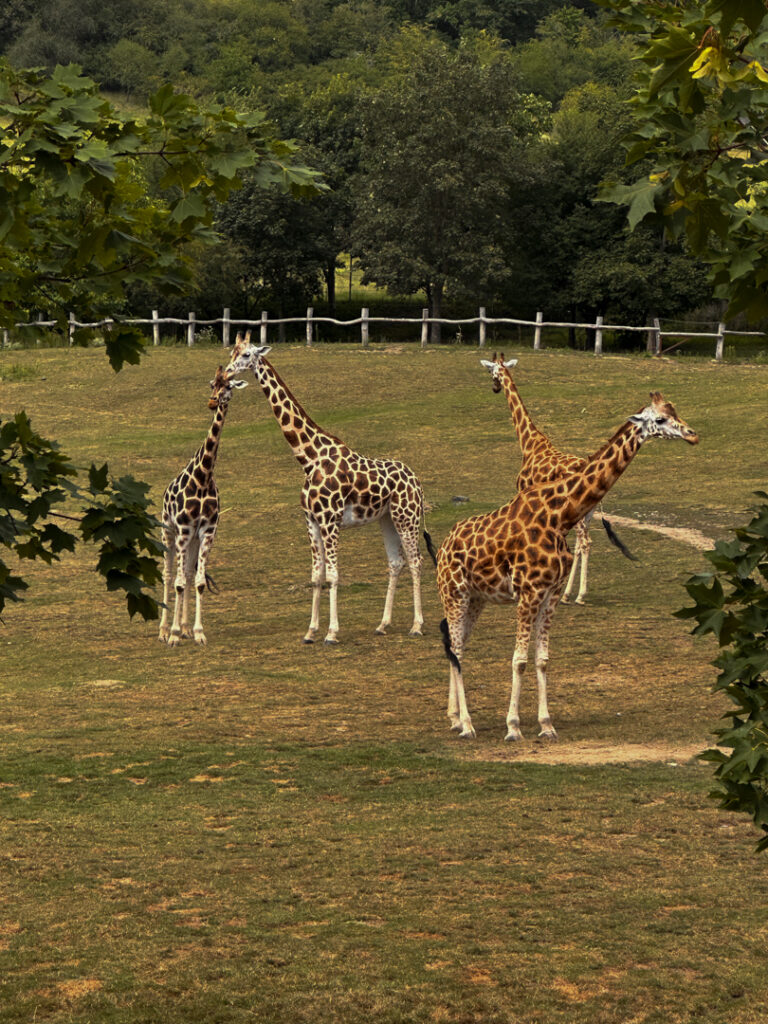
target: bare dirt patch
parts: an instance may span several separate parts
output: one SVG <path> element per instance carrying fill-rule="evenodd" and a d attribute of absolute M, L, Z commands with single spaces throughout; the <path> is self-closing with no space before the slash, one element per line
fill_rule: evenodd
<path fill-rule="evenodd" d="M 625 743 L 612 745 L 601 743 L 571 743 L 562 746 L 559 742 L 525 742 L 521 744 L 508 744 L 498 749 L 480 749 L 464 748 L 460 754 L 464 759 L 479 761 L 500 761 L 538 763 L 550 765 L 566 764 L 585 765 L 647 763 L 685 764 L 693 760 L 707 745 L 706 740 L 696 744 L 679 744 L 657 743 L 641 744 Z"/>
<path fill-rule="evenodd" d="M 714 540 L 695 529 L 662 526 L 650 523 L 645 523 L 629 517 L 610 514 L 610 521 L 619 525 L 632 528 L 648 530 L 661 534 L 679 542 L 691 545 L 699 550 L 711 550 L 714 546 Z"/>

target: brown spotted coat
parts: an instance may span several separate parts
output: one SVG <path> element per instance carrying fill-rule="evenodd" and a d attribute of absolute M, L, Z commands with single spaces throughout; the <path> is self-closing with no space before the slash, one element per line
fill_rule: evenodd
<path fill-rule="evenodd" d="M 473 626 L 485 603 L 517 603 L 517 629 L 513 668 L 512 694 L 507 720 L 507 740 L 521 739 L 518 710 L 519 698 L 532 632 L 536 640 L 535 663 L 538 683 L 540 736 L 554 738 L 556 734 L 548 712 L 546 693 L 549 632 L 553 615 L 574 559 L 565 543 L 568 532 L 599 502 L 633 459 L 645 439 L 654 436 L 682 439 L 693 445 L 699 441 L 694 431 L 678 417 L 673 407 L 656 391 L 649 407 L 630 419 L 587 461 L 582 469 L 524 490 L 501 508 L 457 523 L 438 551 L 438 586 L 446 618 L 443 625 L 446 652 L 451 662 L 448 713 L 453 728 L 470 738 L 475 734 L 466 705 L 461 660 Z"/>
<path fill-rule="evenodd" d="M 273 413 L 305 475 L 301 496 L 311 546 L 313 595 L 310 626 L 303 640 L 313 642 L 319 626 L 320 596 L 323 583 L 329 583 L 330 619 L 326 642 L 335 644 L 339 627 L 337 607 L 338 565 L 337 558 L 339 534 L 342 527 L 380 522 L 389 565 L 389 581 L 383 616 L 376 632 L 384 633 L 390 624 L 397 578 L 407 563 L 412 578 L 414 614 L 411 635 L 421 635 L 423 622 L 420 585 L 422 559 L 419 549 L 419 533 L 424 514 L 424 500 L 420 482 L 411 469 L 399 460 L 366 458 L 318 425 L 306 412 L 264 354 L 267 349 L 251 346 L 248 335 L 238 338 L 227 371 L 234 373 L 252 369 L 269 402 Z"/>

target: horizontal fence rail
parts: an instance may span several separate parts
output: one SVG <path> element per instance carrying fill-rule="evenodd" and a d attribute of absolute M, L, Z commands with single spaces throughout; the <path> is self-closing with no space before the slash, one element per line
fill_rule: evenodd
<path fill-rule="evenodd" d="M 71 312 L 68 321 L 69 345 L 73 344 L 75 331 L 79 329 L 109 329 L 117 323 L 135 326 L 151 326 L 154 345 L 160 345 L 160 326 L 165 325 L 185 326 L 187 346 L 195 345 L 196 330 L 221 325 L 222 346 L 231 346 L 231 328 L 258 328 L 260 344 L 267 344 L 269 328 L 292 324 L 305 324 L 307 346 L 313 346 L 314 324 L 327 324 L 342 327 L 360 327 L 360 341 L 365 348 L 369 343 L 370 324 L 420 325 L 421 331 L 421 346 L 428 346 L 430 326 L 435 323 L 447 326 L 478 326 L 478 347 L 485 347 L 489 325 L 530 327 L 534 329 L 533 350 L 542 349 L 542 331 L 546 328 L 580 329 L 594 332 L 594 353 L 602 355 L 604 331 L 646 334 L 646 350 L 656 356 L 671 351 L 690 339 L 715 338 L 715 360 L 722 361 L 725 336 L 729 335 L 766 337 L 765 332 L 727 329 L 721 321 L 716 331 L 662 330 L 658 318 L 643 326 L 605 323 L 600 315 L 594 323 L 553 321 L 544 320 L 543 312 L 538 312 L 535 320 L 506 317 L 488 317 L 482 306 L 477 316 L 456 319 L 430 316 L 428 309 L 423 309 L 420 317 L 395 317 L 371 316 L 369 308 L 363 308 L 359 317 L 343 320 L 328 316 L 316 316 L 310 306 L 305 315 L 270 319 L 267 311 L 262 311 L 259 319 L 233 319 L 229 308 L 224 309 L 223 317 L 201 320 L 191 311 L 187 318 L 161 317 L 158 310 L 153 310 L 151 318 L 126 317 L 119 320 L 108 318 L 93 322 L 79 322 Z M 14 324 L 18 328 L 57 328 L 56 320 L 38 320 L 33 322 Z M 679 338 L 683 340 L 664 349 L 663 338 Z M 9 347 L 9 332 L 3 330 L 3 347 Z"/>

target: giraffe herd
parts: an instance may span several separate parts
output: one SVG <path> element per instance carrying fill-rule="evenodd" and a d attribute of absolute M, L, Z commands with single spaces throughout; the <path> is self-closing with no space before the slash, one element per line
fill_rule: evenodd
<path fill-rule="evenodd" d="M 305 643 L 313 643 L 320 627 L 322 584 L 329 588 L 329 622 L 325 643 L 338 644 L 338 546 L 340 529 L 375 522 L 380 523 L 389 566 L 389 580 L 383 614 L 375 632 L 384 634 L 390 625 L 398 577 L 407 563 L 413 584 L 413 636 L 422 635 L 420 533 L 437 568 L 437 585 L 445 616 L 440 626 L 449 667 L 448 715 L 451 729 L 466 739 L 475 737 L 465 695 L 462 661 L 472 628 L 486 603 L 517 605 L 517 624 L 511 697 L 506 720 L 506 741 L 520 740 L 519 701 L 532 636 L 538 691 L 539 737 L 556 739 L 546 699 L 550 628 L 557 604 L 569 598 L 580 562 L 580 584 L 575 603 L 582 604 L 586 596 L 590 521 L 598 505 L 647 440 L 655 437 L 697 444 L 699 437 L 659 392 L 652 392 L 650 404 L 629 417 L 603 446 L 587 459 L 561 453 L 534 424 L 521 399 L 510 370 L 517 362 L 502 355 L 481 362 L 491 374 L 493 390 L 505 392 L 523 457 L 515 497 L 500 508 L 456 523 L 436 553 L 424 523 L 424 494 L 414 471 L 398 460 L 365 458 L 312 420 L 266 357 L 270 347 L 250 345 L 250 333 L 239 334 L 226 369 L 218 366 L 208 406 L 215 412 L 206 440 L 183 471 L 167 487 L 163 500 L 164 604 L 158 639 L 175 647 L 184 637 L 206 644 L 202 621 L 202 596 L 211 581 L 205 569 L 220 514 L 214 471 L 220 436 L 233 390 L 247 386 L 237 375 L 253 372 L 291 449 L 306 475 L 301 495 L 312 555 L 312 607 Z M 196 596 L 195 620 L 191 632 L 187 621 L 193 584 Z M 175 607 L 171 626 L 168 619 L 175 560 Z M 570 552 L 565 538 L 573 528 L 576 534 L 575 555 Z M 629 556 L 604 519 L 609 537 Z"/>

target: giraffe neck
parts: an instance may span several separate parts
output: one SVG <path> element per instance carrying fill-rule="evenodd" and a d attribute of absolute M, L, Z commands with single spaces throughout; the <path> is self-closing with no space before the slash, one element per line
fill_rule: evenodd
<path fill-rule="evenodd" d="M 341 443 L 338 439 L 322 430 L 308 415 L 277 372 L 263 356 L 254 369 L 255 375 L 271 406 L 273 413 L 298 461 L 306 469 L 316 461 L 317 452 L 320 446 L 337 445 Z"/>
<path fill-rule="evenodd" d="M 217 456 L 221 433 L 228 408 L 228 403 L 217 407 L 205 440 L 193 461 L 198 470 L 202 469 L 205 476 L 212 475 Z"/>
<path fill-rule="evenodd" d="M 626 469 L 641 447 L 643 440 L 640 428 L 628 420 L 595 454 L 588 459 L 583 469 L 557 482 L 565 484 L 565 498 L 558 512 L 561 524 L 567 532 L 601 501 L 604 496 Z M 557 483 L 552 486 L 556 493 Z"/>
<path fill-rule="evenodd" d="M 501 376 L 501 382 L 515 427 L 522 453 L 524 458 L 535 442 L 545 436 L 535 425 L 520 396 L 509 370 L 505 368 Z"/>

